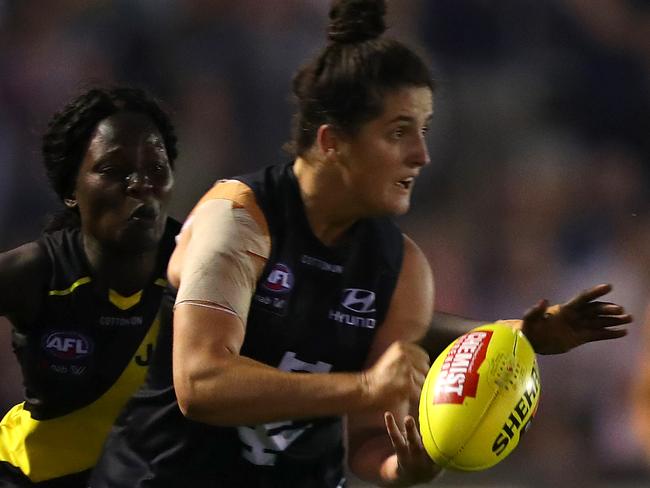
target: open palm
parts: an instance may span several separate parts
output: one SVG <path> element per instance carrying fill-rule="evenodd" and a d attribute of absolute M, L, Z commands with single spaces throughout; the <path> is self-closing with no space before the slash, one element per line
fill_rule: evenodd
<path fill-rule="evenodd" d="M 523 318 L 522 331 L 530 341 L 537 353 L 544 354 L 554 354 L 563 353 L 573 348 L 589 342 L 607 340 L 619 338 L 627 335 L 627 329 L 618 327 L 632 322 L 632 315 L 626 314 L 623 307 L 614 303 L 596 300 L 613 290 L 610 284 L 601 284 L 586 290 L 567 302 L 549 307 L 548 300 L 542 300 L 525 314 Z"/>

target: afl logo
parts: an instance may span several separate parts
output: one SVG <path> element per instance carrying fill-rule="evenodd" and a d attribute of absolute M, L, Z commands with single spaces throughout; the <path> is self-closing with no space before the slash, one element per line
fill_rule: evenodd
<path fill-rule="evenodd" d="M 88 356 L 92 351 L 92 345 L 89 339 L 82 335 L 75 332 L 54 332 L 44 337 L 43 342 L 43 347 L 46 352 L 55 357 L 60 359 L 73 360 Z"/>
<path fill-rule="evenodd" d="M 290 291 L 293 287 L 294 277 L 289 267 L 281 263 L 276 263 L 263 284 L 263 287 L 271 291 L 278 293 L 285 293 Z"/>
<path fill-rule="evenodd" d="M 375 293 L 367 290 L 354 288 L 348 288 L 343 291 L 343 297 L 341 305 L 347 309 L 359 313 L 370 313 L 375 311 L 374 305 L 375 299 Z"/>

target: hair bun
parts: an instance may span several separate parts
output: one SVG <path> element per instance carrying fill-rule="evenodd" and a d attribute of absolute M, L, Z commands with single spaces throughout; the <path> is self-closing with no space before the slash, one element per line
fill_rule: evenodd
<path fill-rule="evenodd" d="M 335 0 L 329 14 L 330 22 L 328 30 L 328 39 L 334 43 L 355 43 L 373 39 L 379 37 L 386 29 L 384 18 L 386 11 L 386 0 Z"/>

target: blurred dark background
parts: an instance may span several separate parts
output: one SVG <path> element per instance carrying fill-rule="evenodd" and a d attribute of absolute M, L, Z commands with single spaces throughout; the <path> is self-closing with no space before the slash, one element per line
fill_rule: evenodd
<path fill-rule="evenodd" d="M 541 297 L 560 302 L 595 283 L 610 282 L 616 288 L 611 297 L 638 318 L 628 337 L 611 344 L 593 344 L 559 357 L 541 357 L 542 398 L 536 421 L 516 452 L 499 466 L 479 474 L 444 474 L 439 486 L 586 487 L 635 487 L 650 484 L 650 476 L 629 419 L 629 384 L 635 373 L 645 306 L 650 296 L 650 1 L 644 0 L 395 0 L 389 3 L 389 34 L 407 42 L 429 59 L 439 84 L 430 139 L 432 163 L 419 180 L 411 213 L 399 222 L 426 252 L 436 276 L 436 304 L 439 309 L 485 319 L 518 317 Z M 84 87 L 95 82 L 120 82 L 145 87 L 162 99 L 173 114 L 181 143 L 173 215 L 181 220 L 214 180 L 287 159 L 280 147 L 289 139 L 291 75 L 323 42 L 328 0 L 83 0 L 0 0 L 0 251 L 36 238 L 47 215 L 59 207 L 47 186 L 40 160 L 40 137 L 51 114 Z M 10 324 L 0 318 L 0 411 L 21 400 L 20 375 L 10 348 Z"/>

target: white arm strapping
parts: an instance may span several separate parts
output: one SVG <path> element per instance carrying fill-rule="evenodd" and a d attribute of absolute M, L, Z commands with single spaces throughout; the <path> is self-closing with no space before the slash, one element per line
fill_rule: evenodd
<path fill-rule="evenodd" d="M 212 199 L 202 204 L 194 211 L 191 222 L 186 225 L 184 231 L 191 229 L 191 237 L 184 255 L 176 304 L 214 304 L 216 308 L 231 311 L 246 323 L 251 299 L 262 268 L 260 258 L 267 259 L 270 251 L 270 238 L 263 234 L 258 224 L 244 208 L 233 208 L 233 201 L 225 199 Z"/>

